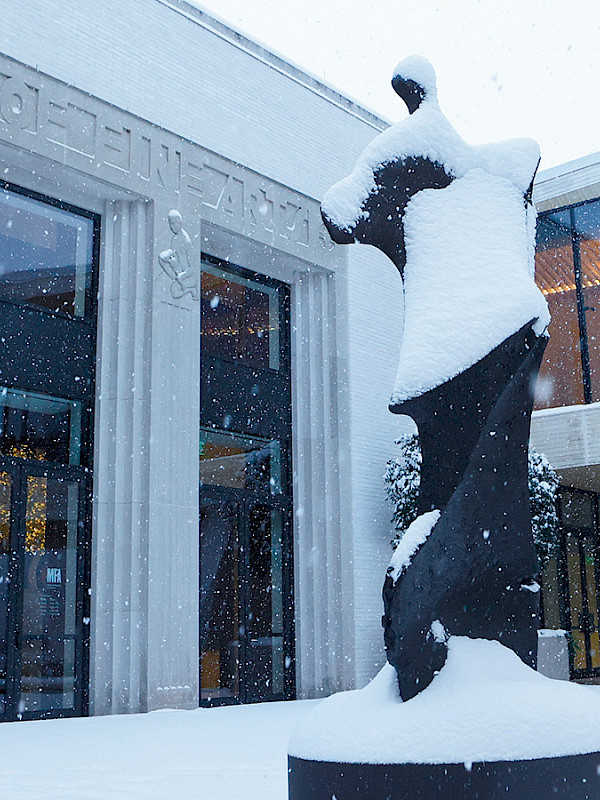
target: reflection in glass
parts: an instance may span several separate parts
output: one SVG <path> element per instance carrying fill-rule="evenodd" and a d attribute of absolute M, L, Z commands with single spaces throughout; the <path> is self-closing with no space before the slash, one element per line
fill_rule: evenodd
<path fill-rule="evenodd" d="M 561 519 L 564 526 L 580 528 L 594 528 L 594 503 L 592 495 L 576 491 L 569 491 L 566 487 L 561 487 L 560 495 L 561 503 Z"/>
<path fill-rule="evenodd" d="M 73 481 L 28 475 L 27 482 L 25 569 L 24 577 L 21 640 L 21 691 L 20 712 L 53 710 L 73 708 L 75 700 L 76 564 L 79 485 Z"/>
<path fill-rule="evenodd" d="M 536 395 L 536 408 L 543 408 L 584 403 L 583 379 L 572 241 L 571 235 L 570 212 L 566 211 L 540 217 L 538 223 L 536 249 L 536 281 L 547 300 L 552 318 L 549 328 L 550 337 L 539 374 Z"/>
<path fill-rule="evenodd" d="M 279 441 L 201 428 L 200 451 L 200 477 L 201 485 L 253 489 L 263 487 L 269 490 L 271 494 L 281 493 L 281 450 Z"/>
<path fill-rule="evenodd" d="M 86 298 L 91 288 L 93 241 L 93 221 L 88 218 L 31 198 L 4 188 L 0 190 L 0 298 L 21 302 L 80 317 L 86 315 Z"/>
<path fill-rule="evenodd" d="M 80 464 L 81 434 L 81 403 L 52 397 L 36 393 L 4 388 L 0 388 L 0 453 L 14 457 L 48 461 L 76 465 Z"/>
<path fill-rule="evenodd" d="M 248 521 L 250 546 L 248 584 L 249 599 L 248 628 L 250 695 L 254 700 L 276 694 L 282 694 L 284 690 L 283 617 L 283 562 L 282 517 L 281 511 L 260 502 L 250 507 Z"/>
<path fill-rule="evenodd" d="M 573 535 L 567 535 L 566 540 L 566 557 L 569 594 L 570 626 L 571 630 L 573 654 L 573 669 L 578 670 L 586 670 L 585 616 L 583 602 L 581 580 L 581 570 L 578 539 Z"/>
<path fill-rule="evenodd" d="M 589 639 L 588 656 L 590 669 L 597 669 L 600 665 L 600 644 L 598 628 L 598 611 L 596 577 L 596 563 L 593 537 L 587 536 L 581 538 L 582 551 L 585 574 L 585 581 L 587 625 Z"/>
<path fill-rule="evenodd" d="M 10 551 L 11 507 L 12 480 L 10 474 L 5 472 L 0 472 L 0 714 L 4 714 L 5 708 L 7 684 L 7 651 L 10 572 L 10 564 L 11 560 Z"/>
<path fill-rule="evenodd" d="M 240 698 L 240 591 L 239 568 L 240 547 L 239 536 L 239 507 L 237 503 L 217 502 L 202 502 L 200 512 L 200 639 L 201 661 L 201 699 L 206 700 Z"/>
<path fill-rule="evenodd" d="M 600 400 L 600 203 L 596 202 L 577 207 L 573 209 L 581 269 L 581 279 L 589 358 L 590 377 L 592 401 Z"/>
<path fill-rule="evenodd" d="M 226 360 L 240 361 L 253 367 L 279 369 L 280 330 L 279 309 L 279 293 L 277 289 L 227 272 L 203 261 L 201 283 L 201 336 L 202 354 Z"/>

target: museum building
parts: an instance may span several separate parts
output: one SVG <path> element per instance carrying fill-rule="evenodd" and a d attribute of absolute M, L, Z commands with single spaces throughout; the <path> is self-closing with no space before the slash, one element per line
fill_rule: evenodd
<path fill-rule="evenodd" d="M 390 555 L 391 510 L 384 496 L 383 471 L 409 421 L 387 412 L 402 327 L 402 289 L 395 267 L 375 248 L 334 246 L 320 220 L 319 202 L 387 122 L 183 0 L 106 1 L 65 11 L 62 0 L 0 1 L 0 512 L 0 719 L 134 712 L 163 708 L 320 696 L 367 683 L 383 660 L 381 584 Z M 600 490 L 600 360 L 594 324 L 600 281 L 600 161 L 592 158 L 541 174 L 534 194 L 540 213 L 536 276 L 554 315 L 533 424 L 533 441 L 561 473 L 562 550 L 544 576 L 544 625 L 573 631 L 572 677 L 600 676 L 597 607 L 598 494 Z"/>
<path fill-rule="evenodd" d="M 320 220 L 319 199 L 388 123 L 183 0 L 110 1 L 66 9 L 61 0 L 0 1 L 0 422 L 0 719 L 146 711 L 159 708 L 317 696 L 366 683 L 382 660 L 380 585 L 390 556 L 390 510 L 384 498 L 382 473 L 404 423 L 387 412 L 402 322 L 401 284 L 393 266 L 375 249 L 334 247 Z"/>

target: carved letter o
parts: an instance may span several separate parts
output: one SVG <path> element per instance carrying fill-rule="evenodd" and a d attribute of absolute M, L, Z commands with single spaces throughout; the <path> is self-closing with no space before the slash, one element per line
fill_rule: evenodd
<path fill-rule="evenodd" d="M 26 128 L 32 121 L 35 110 L 31 90 L 29 90 L 25 83 L 15 78 L 9 78 L 0 86 L 0 110 L 4 119 L 10 124 L 16 124 L 21 128 Z"/>

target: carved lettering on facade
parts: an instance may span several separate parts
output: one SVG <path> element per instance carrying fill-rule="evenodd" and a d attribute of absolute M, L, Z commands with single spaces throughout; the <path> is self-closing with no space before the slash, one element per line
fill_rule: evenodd
<path fill-rule="evenodd" d="M 186 178 L 186 185 L 191 194 L 201 197 L 203 196 L 203 186 L 202 167 L 201 163 L 196 163 L 188 159 L 187 161 Z"/>
<path fill-rule="evenodd" d="M 73 104 L 69 103 L 68 107 L 70 127 L 74 134 L 71 138 L 71 146 L 78 151 L 91 157 L 94 157 L 97 132 L 97 116 L 86 109 Z"/>
<path fill-rule="evenodd" d="M 66 115 L 67 110 L 66 105 L 50 99 L 47 104 L 46 123 L 47 139 L 52 142 L 62 145 L 67 144 L 68 130 Z"/>
<path fill-rule="evenodd" d="M 204 204 L 214 209 L 218 209 L 223 192 L 228 179 L 228 174 L 220 171 L 207 165 L 204 165 L 203 172 L 203 184 Z"/>
<path fill-rule="evenodd" d="M 149 181 L 151 176 L 151 160 L 152 144 L 150 138 L 142 135 L 139 139 L 137 148 L 136 149 L 136 158 L 138 169 L 138 176 Z"/>
<path fill-rule="evenodd" d="M 118 128 L 105 124 L 101 126 L 100 145 L 100 156 L 104 162 L 108 165 L 124 171 L 129 172 L 131 168 L 131 147 L 132 131 L 124 127 Z"/>
<path fill-rule="evenodd" d="M 174 148 L 161 143 L 155 150 L 156 162 L 156 177 L 158 185 L 164 188 L 179 192 L 180 187 L 181 159 L 181 154 Z"/>
<path fill-rule="evenodd" d="M 309 214 L 308 209 L 303 208 L 289 201 L 278 204 L 277 226 L 279 234 L 285 238 L 300 244 L 308 245 L 309 241 Z"/>
<path fill-rule="evenodd" d="M 221 212 L 231 218 L 243 219 L 244 203 L 244 183 L 239 179 L 205 164 L 203 185 L 204 191 L 204 203 L 212 208 Z"/>
<path fill-rule="evenodd" d="M 320 224 L 318 232 L 318 239 L 321 245 L 325 251 L 332 251 L 335 245 L 329 233 L 323 224 Z"/>
<path fill-rule="evenodd" d="M 38 91 L 17 78 L 7 77 L 0 86 L 0 115 L 8 125 L 14 125 L 21 129 L 36 132 L 37 124 Z"/>
<path fill-rule="evenodd" d="M 37 153 L 54 158 L 56 144 L 65 149 L 65 163 L 85 169 L 80 159 L 84 156 L 91 170 L 97 170 L 110 180 L 112 175 L 136 191 L 149 192 L 151 187 L 171 193 L 186 192 L 201 199 L 210 219 L 226 221 L 232 227 L 249 234 L 254 230 L 272 242 L 285 240 L 292 245 L 308 246 L 311 241 L 311 203 L 292 191 L 278 185 L 192 143 L 184 142 L 141 121 L 134 120 L 127 114 L 32 71 L 5 61 L 5 71 L 0 74 L 0 134 L 18 146 L 23 130 L 38 135 Z M 31 137 L 21 140 L 24 146 L 31 149 Z"/>
<path fill-rule="evenodd" d="M 47 139 L 52 142 L 69 148 L 90 157 L 95 157 L 97 119 L 96 115 L 79 106 L 72 103 L 54 101 L 50 100 L 47 105 L 46 123 Z"/>
<path fill-rule="evenodd" d="M 266 190 L 260 189 L 255 192 L 250 192 L 249 203 L 249 215 L 251 223 L 268 231 L 274 231 L 274 202 L 269 196 Z"/>

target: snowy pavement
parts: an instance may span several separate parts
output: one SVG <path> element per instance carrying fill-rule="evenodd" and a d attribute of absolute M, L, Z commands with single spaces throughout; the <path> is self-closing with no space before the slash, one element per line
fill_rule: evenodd
<path fill-rule="evenodd" d="M 238 800 L 285 800 L 287 796 L 287 743 L 292 726 L 318 701 L 296 701 L 186 711 L 166 710 L 145 714 L 9 723 L 0 724 L 0 800 Z"/>
<path fill-rule="evenodd" d="M 287 744 L 291 729 L 320 701 L 297 701 L 183 711 L 169 710 L 140 714 L 0 724 L 0 800 L 287 800 Z M 593 689 L 600 698 L 600 686 Z"/>

